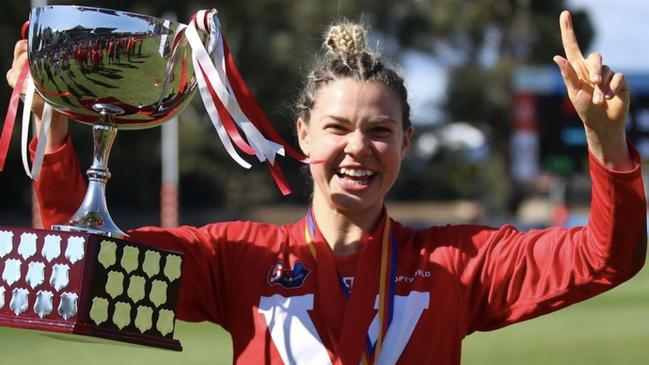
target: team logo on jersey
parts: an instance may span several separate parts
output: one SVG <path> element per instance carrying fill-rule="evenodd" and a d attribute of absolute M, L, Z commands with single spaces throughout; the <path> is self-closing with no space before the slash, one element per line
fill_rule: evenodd
<path fill-rule="evenodd" d="M 271 286 L 278 285 L 289 289 L 301 287 L 303 284 L 310 271 L 305 268 L 303 264 L 296 262 L 292 269 L 285 269 L 282 263 L 279 262 L 270 268 L 267 280 Z"/>

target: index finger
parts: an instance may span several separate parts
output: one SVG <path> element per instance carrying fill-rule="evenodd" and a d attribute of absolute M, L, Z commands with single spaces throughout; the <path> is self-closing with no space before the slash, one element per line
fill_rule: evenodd
<path fill-rule="evenodd" d="M 579 61 L 583 60 L 583 56 L 578 43 L 576 37 L 574 30 L 570 13 L 565 10 L 560 14 L 560 25 L 562 42 L 567 59 L 572 62 L 575 61 Z"/>
<path fill-rule="evenodd" d="M 27 51 L 27 41 L 25 40 L 20 40 L 15 44 L 14 53 L 14 59 L 17 59 L 19 56 Z"/>

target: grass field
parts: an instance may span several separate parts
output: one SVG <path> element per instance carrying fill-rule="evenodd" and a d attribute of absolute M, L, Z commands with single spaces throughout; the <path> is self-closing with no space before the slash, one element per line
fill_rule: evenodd
<path fill-rule="evenodd" d="M 649 364 L 649 268 L 645 268 L 638 276 L 613 291 L 553 314 L 494 332 L 473 334 L 464 341 L 463 365 L 496 364 L 500 365 L 517 364 L 551 364 L 594 365 L 605 364 L 626 365 Z M 194 324 L 178 322 L 176 336 L 183 344 L 184 352 L 175 352 L 108 342 L 96 343 L 87 341 L 85 337 L 75 336 L 76 341 L 54 337 L 46 333 L 0 327 L 0 364 L 36 364 L 40 363 L 73 365 L 80 364 L 112 365 L 151 364 L 159 365 L 198 364 L 229 364 L 232 358 L 229 337 L 222 329 L 210 324 Z"/>
<path fill-rule="evenodd" d="M 480 364 L 545 364 L 597 365 L 601 364 L 630 365 L 649 364 L 649 268 L 645 267 L 639 274 L 628 282 L 609 292 L 587 301 L 549 315 L 528 322 L 515 325 L 497 331 L 473 334 L 464 341 L 463 364 L 473 365 Z"/>

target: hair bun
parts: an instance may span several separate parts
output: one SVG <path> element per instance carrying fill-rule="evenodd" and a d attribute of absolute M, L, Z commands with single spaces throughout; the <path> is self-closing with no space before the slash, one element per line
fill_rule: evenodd
<path fill-rule="evenodd" d="M 335 55 L 350 54 L 359 54 L 366 50 L 365 35 L 365 30 L 361 25 L 349 22 L 345 22 L 343 23 L 330 26 L 325 38 L 324 46 L 332 53 Z"/>

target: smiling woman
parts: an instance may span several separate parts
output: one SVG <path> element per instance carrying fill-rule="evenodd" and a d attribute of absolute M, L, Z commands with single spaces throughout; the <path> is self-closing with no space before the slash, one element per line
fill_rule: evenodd
<path fill-rule="evenodd" d="M 313 212 L 327 240 L 332 246 L 335 253 L 349 252 L 348 246 L 359 241 L 363 230 L 342 232 L 326 226 L 337 224 L 329 219 L 337 212 L 344 214 L 345 218 L 366 230 L 374 226 L 381 213 L 384 197 L 397 179 L 401 163 L 410 144 L 412 128 L 404 130 L 401 113 L 402 108 L 392 91 L 379 82 L 365 81 L 344 78 L 330 83 L 320 89 L 309 121 L 300 118 L 297 123 L 299 143 L 303 151 L 313 159 L 323 163 L 311 164 L 310 169 L 314 181 Z"/>
<path fill-rule="evenodd" d="M 358 250 L 362 234 L 375 226 L 381 214 L 384 198 L 395 182 L 399 174 L 401 163 L 409 147 L 413 132 L 410 121 L 410 108 L 403 79 L 378 56 L 366 48 L 366 31 L 361 25 L 346 22 L 331 27 L 326 35 L 324 45 L 327 51 L 309 74 L 298 104 L 297 132 L 300 145 L 304 153 L 312 159 L 321 163 L 311 164 L 310 169 L 314 181 L 313 212 L 326 240 L 336 254 L 347 254 Z M 344 231 L 336 228 L 341 222 L 349 227 Z"/>
<path fill-rule="evenodd" d="M 312 364 L 459 364 L 463 339 L 472 332 L 496 329 L 560 309 L 608 290 L 633 276 L 644 264 L 646 249 L 646 209 L 638 154 L 626 143 L 624 123 L 628 114 L 629 96 L 624 76 L 603 65 L 599 54 L 582 57 L 568 12 L 560 16 L 560 26 L 566 57 L 555 56 L 571 100 L 583 122 L 589 144 L 593 197 L 588 225 L 569 229 L 557 227 L 523 233 L 508 225 L 496 228 L 473 225 L 437 226 L 420 229 L 404 226 L 390 217 L 383 200 L 395 182 L 412 137 L 406 91 L 401 77 L 365 46 L 365 30 L 359 25 L 344 23 L 331 27 L 324 44 L 328 50 L 308 75 L 300 101 L 296 123 L 300 148 L 310 157 L 314 199 L 304 218 L 293 224 L 279 226 L 255 222 L 219 222 L 200 227 L 159 228 L 146 226 L 129 231 L 130 239 L 184 252 L 178 319 L 190 321 L 210 321 L 221 325 L 231 334 L 235 363 Z M 67 129 L 67 122 L 59 117 L 52 128 L 60 130 L 48 137 L 49 154 L 45 158 L 42 175 L 36 186 L 44 222 L 48 225 L 67 218 L 85 191 Z M 7 75 L 12 86 L 25 58 L 20 45 L 16 49 L 14 67 Z"/>

